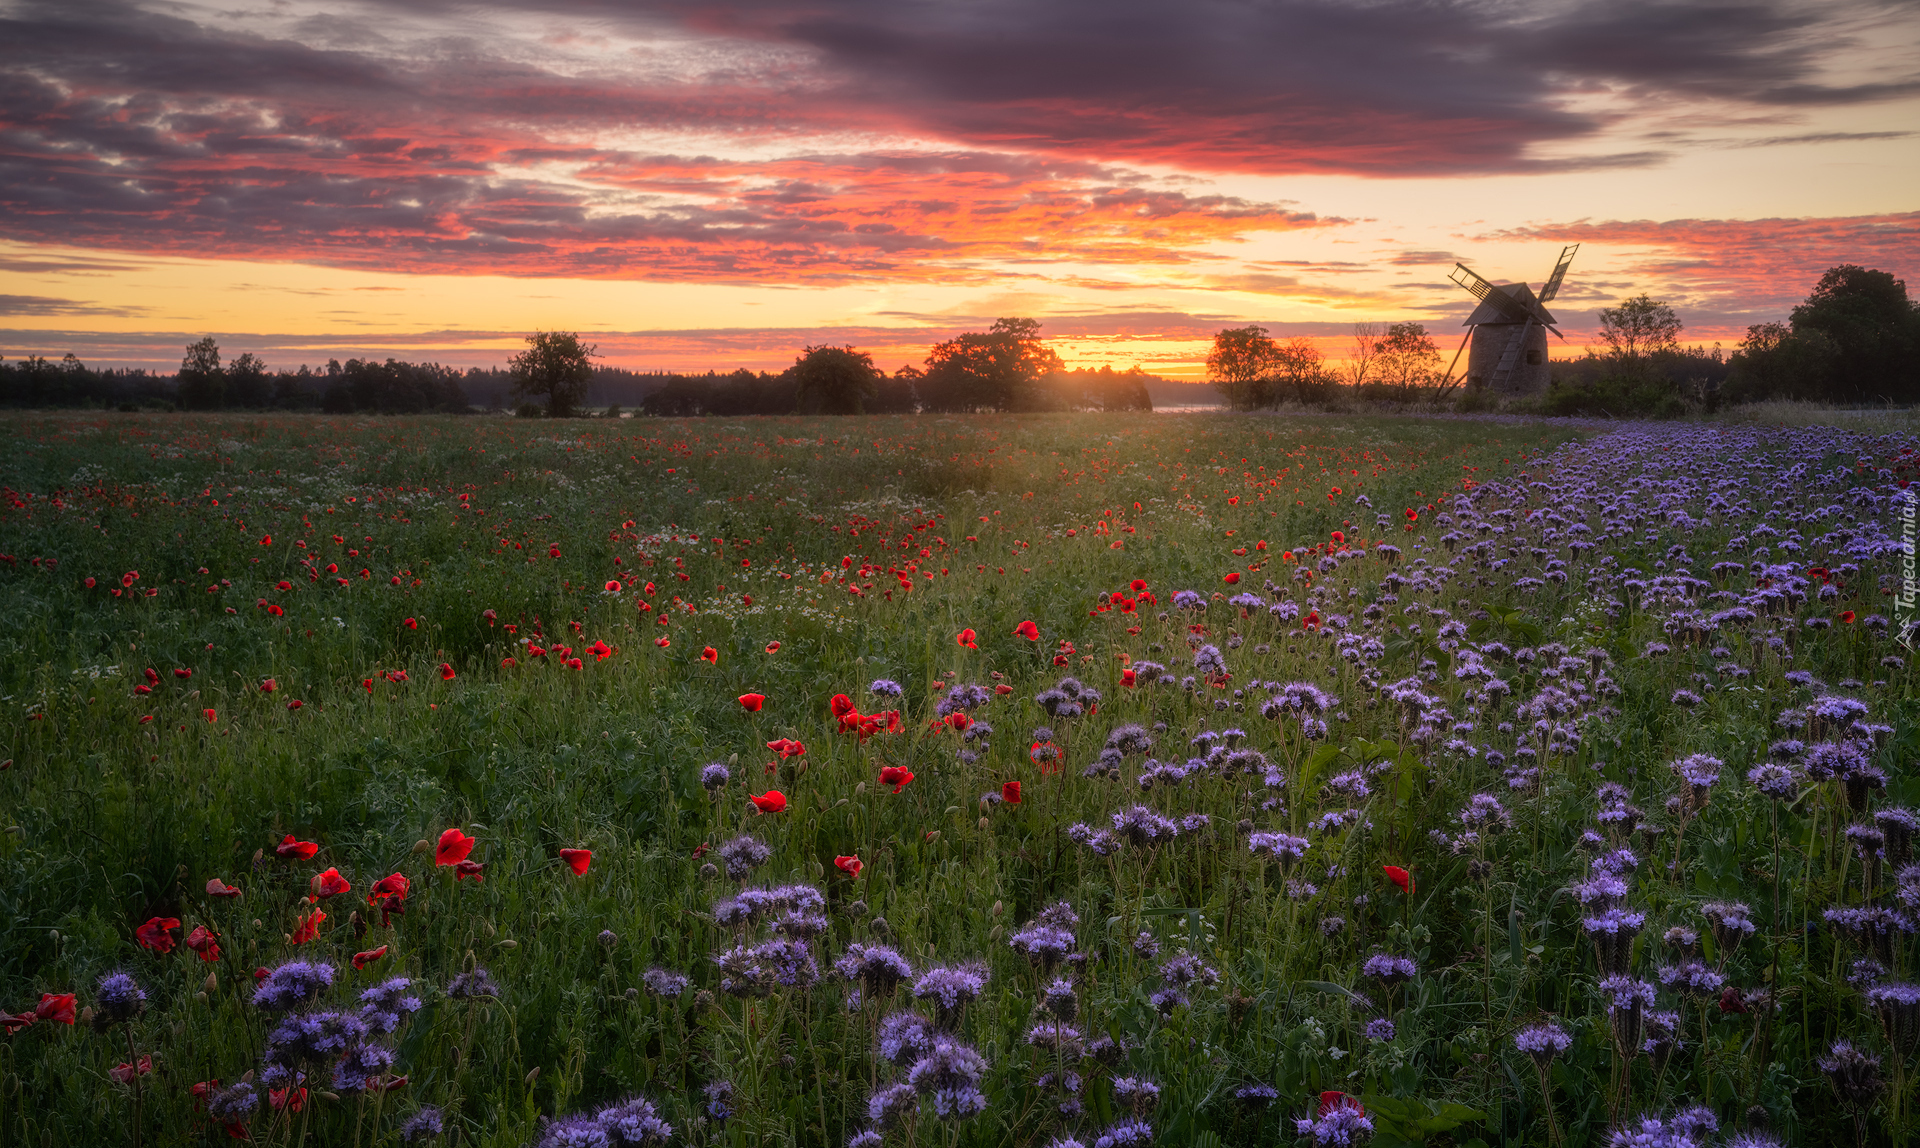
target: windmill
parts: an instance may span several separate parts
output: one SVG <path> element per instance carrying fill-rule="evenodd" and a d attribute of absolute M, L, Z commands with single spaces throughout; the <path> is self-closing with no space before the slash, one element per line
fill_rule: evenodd
<path fill-rule="evenodd" d="M 1548 378 L 1547 332 L 1564 339 L 1557 329 L 1557 321 L 1545 307 L 1556 295 L 1579 245 L 1565 246 L 1551 274 L 1537 297 L 1524 282 L 1500 285 L 1493 284 L 1459 262 L 1448 278 L 1474 296 L 1479 303 L 1463 324 L 1468 328 L 1471 345 L 1465 382 L 1470 390 L 1483 388 L 1498 393 L 1529 393 L 1545 389 Z M 1450 380 L 1453 368 L 1451 364 L 1446 377 Z M 1460 350 L 1467 351 L 1466 340 Z"/>

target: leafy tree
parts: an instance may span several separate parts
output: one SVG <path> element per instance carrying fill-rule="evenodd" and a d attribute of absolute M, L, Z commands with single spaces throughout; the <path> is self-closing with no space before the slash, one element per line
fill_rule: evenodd
<path fill-rule="evenodd" d="M 223 405 L 226 397 L 226 379 L 217 342 L 213 336 L 208 336 L 187 347 L 177 376 L 179 404 L 184 408 L 198 410 L 213 409 Z"/>
<path fill-rule="evenodd" d="M 1794 340 L 1817 333 L 1830 341 L 1833 350 L 1829 369 L 1819 388 L 1820 396 L 1844 401 L 1885 400 L 1908 403 L 1920 400 L 1920 308 L 1908 298 L 1905 282 L 1886 272 L 1848 264 L 1834 267 L 1825 272 L 1805 301 L 1790 313 Z"/>
<path fill-rule="evenodd" d="M 1413 399 L 1417 389 L 1431 383 L 1440 357 L 1436 344 L 1419 322 L 1407 322 L 1389 325 L 1385 336 L 1374 342 L 1372 372 L 1377 384 L 1389 396 L 1406 401 Z"/>
<path fill-rule="evenodd" d="M 257 356 L 249 352 L 236 357 L 225 367 L 227 404 L 245 407 L 265 407 L 271 398 L 271 388 L 265 363 Z"/>
<path fill-rule="evenodd" d="M 593 372 L 592 360 L 596 355 L 596 347 L 582 344 L 574 332 L 536 332 L 526 337 L 529 349 L 509 359 L 513 391 L 516 396 L 545 399 L 547 417 L 569 417 L 584 397 Z"/>
<path fill-rule="evenodd" d="M 931 409 L 954 411 L 1031 409 L 1042 404 L 1041 380 L 1065 367 L 1061 360 L 1039 337 L 1040 322 L 1023 318 L 1001 318 L 987 334 L 969 332 L 934 346 L 927 359 L 927 370 L 919 385 L 922 402 Z"/>
<path fill-rule="evenodd" d="M 881 372 L 875 368 L 870 354 L 859 351 L 850 346 L 810 345 L 803 349 L 788 373 L 796 388 L 796 397 L 801 409 L 835 415 L 861 414 L 867 402 L 879 396 Z"/>
<path fill-rule="evenodd" d="M 1656 301 L 1644 293 L 1621 302 L 1618 307 L 1601 309 L 1598 314 L 1601 321 L 1600 335 L 1615 359 L 1632 369 L 1641 365 L 1647 357 L 1657 352 L 1676 349 L 1683 324 L 1674 309 L 1664 301 Z"/>
<path fill-rule="evenodd" d="M 1280 348 L 1263 326 L 1252 325 L 1242 328 L 1224 329 L 1217 333 L 1206 361 L 1209 380 L 1223 394 L 1234 409 L 1247 410 L 1271 406 L 1273 401 L 1272 376 L 1280 359 Z"/>

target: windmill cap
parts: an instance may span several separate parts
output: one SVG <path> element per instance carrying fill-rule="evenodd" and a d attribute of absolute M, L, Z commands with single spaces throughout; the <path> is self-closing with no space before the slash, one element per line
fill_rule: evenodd
<path fill-rule="evenodd" d="M 1557 321 L 1538 300 L 1525 282 L 1494 285 L 1493 291 L 1502 293 L 1534 313 L 1536 321 L 1548 326 L 1557 326 Z M 1491 294 L 1480 302 L 1462 325 L 1469 326 L 1488 324 L 1517 323 L 1522 321 L 1513 317 Z"/>

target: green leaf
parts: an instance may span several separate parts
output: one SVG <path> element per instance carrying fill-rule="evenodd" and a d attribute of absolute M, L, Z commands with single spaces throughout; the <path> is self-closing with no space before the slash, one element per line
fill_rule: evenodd
<path fill-rule="evenodd" d="M 1343 997 L 1358 1007 L 1371 1009 L 1373 1007 L 1370 1001 L 1338 985 L 1323 981 L 1297 981 L 1295 987 L 1310 991 Z"/>

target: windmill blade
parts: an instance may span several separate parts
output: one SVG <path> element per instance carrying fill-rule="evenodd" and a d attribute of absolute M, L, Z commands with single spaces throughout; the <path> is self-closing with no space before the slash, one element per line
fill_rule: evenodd
<path fill-rule="evenodd" d="M 1549 302 L 1555 297 L 1567 271 L 1580 245 L 1574 244 L 1564 248 L 1554 270 L 1538 296 L 1539 302 L 1543 305 Z"/>
<path fill-rule="evenodd" d="M 1512 321 L 1525 322 L 1537 319 L 1531 310 L 1514 298 L 1460 263 L 1456 263 L 1453 271 L 1449 273 L 1449 280 L 1465 289 L 1478 300 L 1484 302 L 1490 299 L 1497 308 Z"/>

